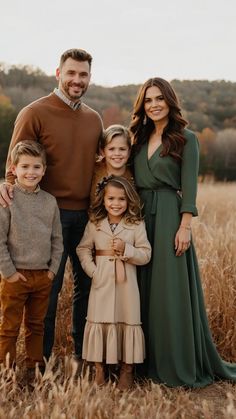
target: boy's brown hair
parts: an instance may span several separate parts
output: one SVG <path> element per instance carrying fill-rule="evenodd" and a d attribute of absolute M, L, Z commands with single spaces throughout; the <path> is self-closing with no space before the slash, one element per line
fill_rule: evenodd
<path fill-rule="evenodd" d="M 13 165 L 17 165 L 21 156 L 23 155 L 27 155 L 35 157 L 41 157 L 44 168 L 46 165 L 46 155 L 45 151 L 43 147 L 38 141 L 28 140 L 23 140 L 25 141 L 18 142 L 14 147 L 11 152 L 11 164 Z"/>

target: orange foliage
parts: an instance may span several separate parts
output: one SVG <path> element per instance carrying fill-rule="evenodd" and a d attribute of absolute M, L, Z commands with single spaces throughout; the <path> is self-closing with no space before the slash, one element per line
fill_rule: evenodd
<path fill-rule="evenodd" d="M 102 113 L 103 121 L 105 129 L 106 128 L 110 125 L 113 124 L 121 124 L 123 119 L 121 109 L 116 105 L 111 105 L 111 106 L 105 109 Z"/>
<path fill-rule="evenodd" d="M 209 152 L 214 146 L 216 138 L 216 132 L 209 128 L 205 128 L 201 131 L 203 132 L 198 133 L 198 137 L 200 145 L 202 155 L 207 155 Z"/>

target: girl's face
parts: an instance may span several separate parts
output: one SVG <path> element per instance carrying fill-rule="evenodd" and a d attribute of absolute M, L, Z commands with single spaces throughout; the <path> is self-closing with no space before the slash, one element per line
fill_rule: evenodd
<path fill-rule="evenodd" d="M 160 89 L 156 86 L 152 86 L 148 88 L 147 89 L 145 94 L 144 105 L 144 109 L 146 114 L 154 123 L 157 122 L 168 122 L 169 107 L 165 101 L 164 97 Z"/>
<path fill-rule="evenodd" d="M 126 164 L 130 155 L 130 149 L 127 142 L 126 138 L 123 136 L 115 136 L 105 147 L 101 152 L 102 156 L 105 158 L 108 174 L 121 174 L 122 168 L 124 172 L 125 170 Z"/>
<path fill-rule="evenodd" d="M 125 192 L 123 188 L 119 188 L 108 184 L 105 190 L 104 201 L 104 205 L 108 215 L 109 221 L 112 223 L 119 223 L 124 213 L 126 212 L 128 204 L 127 198 Z"/>

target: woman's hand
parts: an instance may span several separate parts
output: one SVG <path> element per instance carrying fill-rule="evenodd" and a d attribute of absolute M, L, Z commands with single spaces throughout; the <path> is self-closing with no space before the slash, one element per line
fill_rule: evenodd
<path fill-rule="evenodd" d="M 119 238 L 116 238 L 112 240 L 112 246 L 111 246 L 113 250 L 114 250 L 117 255 L 123 255 L 125 248 L 125 242 Z"/>
<path fill-rule="evenodd" d="M 175 237 L 175 244 L 176 256 L 180 256 L 190 247 L 191 235 L 191 231 L 190 227 L 185 227 L 180 225 Z"/>

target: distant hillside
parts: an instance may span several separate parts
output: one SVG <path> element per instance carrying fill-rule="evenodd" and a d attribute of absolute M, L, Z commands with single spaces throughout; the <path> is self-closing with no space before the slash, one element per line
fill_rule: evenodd
<path fill-rule="evenodd" d="M 221 81 L 210 82 L 206 80 L 184 81 L 174 80 L 171 82 L 179 97 L 183 108 L 192 128 L 199 131 L 206 127 L 215 129 L 232 128 L 236 128 L 236 83 Z M 39 69 L 34 69 L 28 66 L 19 67 L 15 66 L 7 67 L 2 64 L 0 67 L 0 88 L 2 93 L 10 98 L 12 104 L 17 111 L 27 104 L 34 100 L 51 92 L 57 84 L 57 82 L 54 76 L 48 76 Z M 134 100 L 139 89 L 138 85 L 119 86 L 111 88 L 91 85 L 86 95 L 85 101 L 102 115 L 110 112 L 113 116 L 120 119 L 122 123 L 128 123 Z"/>
<path fill-rule="evenodd" d="M 211 82 L 204 80 L 185 81 L 173 80 L 171 83 L 179 97 L 185 118 L 189 121 L 190 128 L 202 134 L 204 145 L 204 150 L 208 153 L 207 143 L 204 139 L 204 130 L 208 129 L 216 135 L 220 131 L 227 129 L 232 133 L 236 128 L 236 83 L 228 82 L 223 80 Z M 27 104 L 40 97 L 48 94 L 57 86 L 57 82 L 54 76 L 48 76 L 39 69 L 35 69 L 28 66 L 7 66 L 0 63 L 0 154 L 0 173 L 2 173 L 6 154 L 11 135 L 14 120 L 19 110 Z M 98 111 L 103 119 L 105 127 L 113 123 L 120 123 L 129 125 L 133 104 L 139 88 L 138 85 L 119 86 L 110 88 L 91 84 L 84 99 L 87 104 Z"/>

